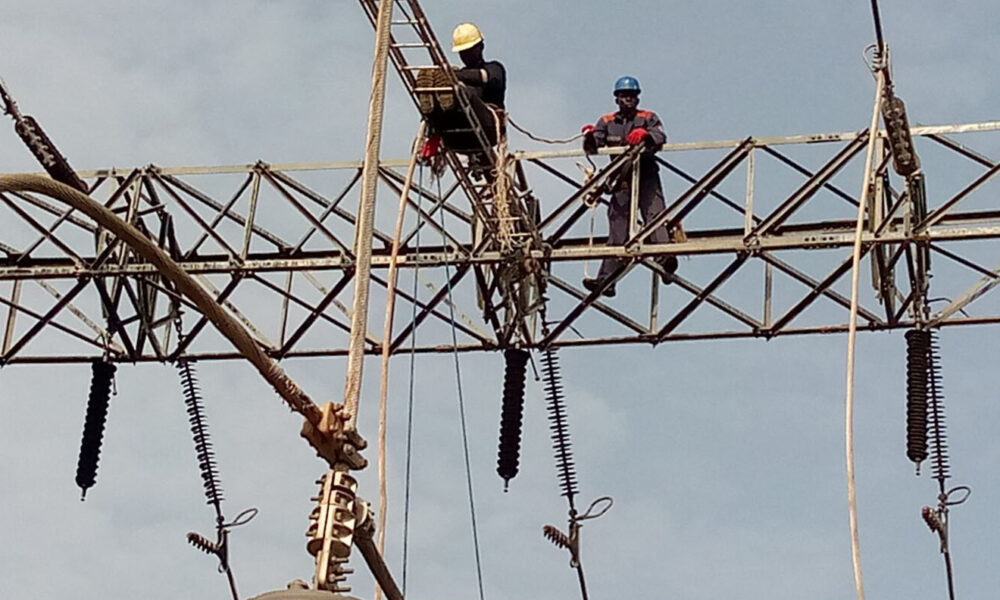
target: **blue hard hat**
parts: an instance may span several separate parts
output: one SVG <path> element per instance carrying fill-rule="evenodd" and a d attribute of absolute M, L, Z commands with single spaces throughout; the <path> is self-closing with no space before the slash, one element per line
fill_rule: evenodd
<path fill-rule="evenodd" d="M 641 92 L 639 81 L 635 77 L 629 76 L 621 76 L 616 82 L 614 88 L 614 94 L 625 91 L 631 91 L 637 94 Z"/>

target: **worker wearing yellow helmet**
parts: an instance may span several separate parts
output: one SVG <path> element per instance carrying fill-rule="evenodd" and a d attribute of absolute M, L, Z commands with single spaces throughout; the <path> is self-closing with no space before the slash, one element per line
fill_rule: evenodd
<path fill-rule="evenodd" d="M 483 55 L 485 45 L 483 33 L 475 23 L 465 22 L 455 27 L 452 37 L 452 50 L 459 54 L 463 67 L 454 67 L 454 75 L 459 83 L 457 92 L 466 96 L 490 144 L 497 144 L 497 124 L 496 115 L 502 112 L 505 104 L 506 74 L 504 66 L 498 61 L 486 61 Z M 424 69 L 418 75 L 416 84 L 418 105 L 421 113 L 427 120 L 433 133 L 440 135 L 445 146 L 453 150 L 466 153 L 481 151 L 481 145 L 475 135 L 468 131 L 469 125 L 468 120 L 450 92 L 423 92 L 419 90 L 447 87 L 452 85 L 446 75 L 438 70 Z"/>

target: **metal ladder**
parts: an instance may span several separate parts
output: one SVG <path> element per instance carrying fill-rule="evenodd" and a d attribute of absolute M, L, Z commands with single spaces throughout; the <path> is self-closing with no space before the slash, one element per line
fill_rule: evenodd
<path fill-rule="evenodd" d="M 489 141 L 483 126 L 464 93 L 459 92 L 459 83 L 446 56 L 417 0 L 359 0 L 371 24 L 376 27 L 380 1 L 394 1 L 394 16 L 391 22 L 389 57 L 415 105 L 419 107 L 418 93 L 452 93 L 458 106 L 465 114 L 473 132 L 483 150 L 481 162 L 474 167 L 464 162 L 458 153 L 444 148 L 445 160 L 469 199 L 475 216 L 474 237 L 477 244 L 481 241 L 518 262 L 526 249 L 540 249 L 543 241 L 537 230 L 535 211 L 529 208 L 534 201 L 522 169 L 516 164 L 503 197 L 497 197 L 491 177 L 475 172 L 483 169 L 496 173 L 501 159 Z M 515 300 L 521 296 L 539 296 L 544 282 L 535 276 L 524 280 L 503 282 L 500 302 L 495 305 L 486 298 L 488 314 L 502 307 L 506 313 L 503 326 L 495 316 L 487 318 L 497 327 L 498 339 L 510 341 L 526 328 L 526 320 L 534 310 Z M 445 87 L 418 87 L 417 74 L 423 69 L 436 69 L 444 72 L 450 84 Z M 476 267 L 484 279 L 486 288 L 498 289 L 489 282 L 507 278 L 512 269 Z"/>
<path fill-rule="evenodd" d="M 359 0 L 371 24 L 375 26 L 381 1 L 395 1 L 394 17 L 391 24 L 389 56 L 414 104 L 418 105 L 418 93 L 452 93 L 459 107 L 465 114 L 473 132 L 483 150 L 484 163 L 477 168 L 493 170 L 497 169 L 498 157 L 466 95 L 459 92 L 459 85 L 446 55 L 429 25 L 426 15 L 416 0 Z M 458 154 L 445 148 L 446 161 L 473 204 L 473 209 L 482 220 L 485 230 L 494 235 L 513 226 L 516 238 L 524 238 L 527 234 L 524 227 L 516 226 L 524 218 L 523 197 L 527 192 L 523 176 L 514 181 L 509 198 L 495 199 L 489 178 L 473 177 L 473 168 L 463 163 Z M 418 87 L 417 74 L 423 69 L 437 69 L 445 74 L 449 82 L 447 87 Z M 499 202 L 506 202 L 510 211 L 496 210 Z"/>

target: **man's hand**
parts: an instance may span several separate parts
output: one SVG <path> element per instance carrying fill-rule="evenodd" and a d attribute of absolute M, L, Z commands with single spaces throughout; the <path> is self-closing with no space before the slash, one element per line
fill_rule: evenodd
<path fill-rule="evenodd" d="M 628 133 L 626 139 L 627 144 L 632 145 L 638 145 L 651 136 L 646 128 L 636 128 Z"/>
<path fill-rule="evenodd" d="M 580 130 L 583 135 L 583 149 L 586 154 L 597 154 L 597 144 L 593 134 L 595 130 L 595 126 L 592 124 L 585 124 Z"/>

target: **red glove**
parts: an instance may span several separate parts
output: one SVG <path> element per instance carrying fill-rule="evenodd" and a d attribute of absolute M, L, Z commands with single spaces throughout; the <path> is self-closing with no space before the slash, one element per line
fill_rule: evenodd
<path fill-rule="evenodd" d="M 627 144 L 632 145 L 636 145 L 642 142 L 649 134 L 648 130 L 644 128 L 637 128 L 630 131 L 627 135 L 626 140 Z"/>
<path fill-rule="evenodd" d="M 591 135 L 594 131 L 596 127 L 592 124 L 586 124 L 581 127 L 580 132 L 586 136 Z"/>

